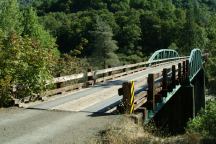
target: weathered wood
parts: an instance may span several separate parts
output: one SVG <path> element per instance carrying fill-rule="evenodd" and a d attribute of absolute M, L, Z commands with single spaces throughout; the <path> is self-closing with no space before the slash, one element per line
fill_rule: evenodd
<path fill-rule="evenodd" d="M 53 83 L 51 84 L 57 83 L 64 82 L 68 81 L 73 80 L 84 78 L 85 74 L 83 73 L 79 73 L 81 74 L 76 74 L 72 75 L 59 77 L 55 78 L 51 81 L 48 81 L 48 83 Z"/>
<path fill-rule="evenodd" d="M 147 98 L 145 97 L 141 99 L 138 101 L 138 102 L 134 104 L 134 110 L 136 110 L 142 106 L 147 102 Z"/>
<path fill-rule="evenodd" d="M 131 104 L 130 106 L 131 94 L 131 84 L 128 82 L 124 82 L 123 85 L 122 90 L 123 94 L 123 98 L 124 112 L 129 114 L 130 112 Z"/>
<path fill-rule="evenodd" d="M 155 84 L 154 83 L 155 79 L 154 74 L 149 74 L 148 77 L 148 94 L 147 99 L 148 107 L 147 105 L 148 110 L 155 110 L 156 109 L 155 96 L 156 92 L 155 94 Z"/>
<path fill-rule="evenodd" d="M 113 73 L 113 71 L 109 71 L 111 72 L 108 72 L 108 76 L 111 76 Z M 108 68 L 111 68 L 111 65 L 108 65 Z"/>
<path fill-rule="evenodd" d="M 140 66 L 138 67 L 142 66 L 146 66 L 151 62 L 141 62 L 141 63 L 125 65 L 123 66 L 116 67 L 100 70 L 88 72 L 87 75 L 87 76 L 91 76 L 98 75 L 111 72 L 121 70 L 135 67 Z M 79 73 L 81 74 L 76 74 L 65 76 L 58 77 L 53 79 L 54 80 L 47 81 L 47 84 L 53 84 L 63 82 L 79 79 L 84 78 L 86 75 L 85 73 Z M 150 63 L 158 62 L 156 63 L 158 63 L 166 61 L 185 59 L 188 57 L 180 57 L 178 58 L 174 58 L 166 59 L 156 60 Z M 138 71 L 146 68 L 144 67 L 142 67 L 135 70 L 133 70 L 130 72 Z"/>
<path fill-rule="evenodd" d="M 139 100 L 145 98 L 146 98 L 147 94 L 147 91 L 143 91 L 139 93 L 135 96 L 135 98 L 134 103 L 138 103 Z"/>
<path fill-rule="evenodd" d="M 59 88 L 63 87 L 63 82 L 58 82 L 57 84 L 56 82 L 56 87 Z M 61 74 L 58 74 L 57 77 L 61 77 Z"/>
<path fill-rule="evenodd" d="M 182 66 L 180 62 L 178 65 L 178 84 L 181 84 L 182 82 Z"/>
<path fill-rule="evenodd" d="M 132 68 L 138 66 L 142 66 L 147 64 L 147 62 L 140 62 L 142 63 L 132 64 L 131 64 L 123 66 L 115 67 L 101 70 L 97 70 L 96 73 L 96 75 L 107 73 L 114 71 L 121 70 L 129 68 Z"/>
<path fill-rule="evenodd" d="M 186 78 L 188 78 L 190 74 L 189 64 L 189 60 L 186 60 L 186 69 L 185 67 L 186 71 L 185 69 L 186 73 Z"/>
<path fill-rule="evenodd" d="M 89 75 L 89 77 L 87 73 L 87 75 L 87 82 L 86 83 L 87 87 L 90 86 L 94 85 L 95 79 L 94 81 L 94 76 L 93 75 Z M 87 71 L 88 74 L 89 73 L 93 73 L 92 69 L 90 67 Z"/>
<path fill-rule="evenodd" d="M 155 88 L 158 88 L 162 87 L 163 83 L 161 82 L 155 82 Z"/>
<path fill-rule="evenodd" d="M 85 83 L 78 83 L 80 84 L 76 84 L 69 86 L 65 87 L 52 90 L 47 91 L 42 94 L 42 96 L 49 96 L 61 93 L 76 89 L 82 87 L 86 85 Z"/>
<path fill-rule="evenodd" d="M 168 70 L 166 67 L 164 70 L 163 68 L 163 73 L 162 86 L 162 93 L 163 97 L 166 97 L 167 96 L 168 88 Z"/>
<path fill-rule="evenodd" d="M 98 83 L 104 81 L 109 80 L 113 78 L 122 77 L 120 76 L 126 75 L 126 72 L 121 73 L 115 74 L 114 74 L 110 76 L 99 78 L 97 78 L 95 82 Z"/>
<path fill-rule="evenodd" d="M 113 71 L 122 70 L 128 68 L 132 68 L 140 66 L 146 66 L 151 62 L 140 62 L 142 63 L 132 64 L 127 65 L 116 67 L 110 68 L 101 70 L 97 70 L 95 74 L 97 75 L 110 72 Z M 186 59 L 188 57 L 181 57 L 177 58 L 173 58 L 167 59 L 156 60 L 152 62 L 159 62 L 157 63 L 162 62 L 166 61 L 171 60 L 169 61 L 174 60 Z"/>
<path fill-rule="evenodd" d="M 174 88 L 176 87 L 176 66 L 174 64 L 172 67 L 172 85 L 171 83 L 173 89 Z"/>
<path fill-rule="evenodd" d="M 183 83 L 185 81 L 186 75 L 186 61 L 183 61 L 183 74 L 182 79 L 183 77 Z"/>
<path fill-rule="evenodd" d="M 155 88 L 155 94 L 157 94 L 163 90 L 163 88 L 161 87 L 157 87 L 159 88 Z"/>
<path fill-rule="evenodd" d="M 87 73 L 83 73 L 66 76 L 59 77 L 55 78 L 51 81 L 46 82 L 49 84 L 53 83 L 52 84 L 58 83 L 58 88 L 57 90 L 53 90 L 50 92 L 55 93 L 55 91 L 61 91 L 65 88 L 61 85 L 65 82 L 73 80 L 81 79 L 87 76 L 87 83 L 89 84 L 93 84 L 96 82 L 100 82 L 112 79 L 112 78 L 116 78 L 127 74 L 133 73 L 137 71 L 141 71 L 147 68 L 142 66 L 145 66 L 150 63 L 148 62 L 140 62 L 142 63 L 132 64 L 126 65 L 118 67 L 114 67 L 112 68 L 110 67 L 107 69 L 95 71 L 92 71 L 90 68 Z M 107 73 L 108 73 L 108 76 L 100 78 L 96 78 L 98 74 L 99 75 L 103 74 Z M 164 62 L 165 61 L 170 61 L 165 59 L 163 60 L 159 60 L 153 61 L 156 63 Z M 125 69 L 135 68 L 137 67 L 141 67 L 140 68 L 134 69 L 127 72 L 126 72 L 127 70 Z M 69 88 L 74 86 L 67 86 L 65 89 Z M 178 59 L 185 59 L 185 57 L 182 57 Z M 177 60 L 177 58 L 173 59 L 169 59 L 172 60 Z M 162 74 L 158 74 L 158 78 L 160 75 Z M 124 71 L 123 73 L 121 72 Z"/>

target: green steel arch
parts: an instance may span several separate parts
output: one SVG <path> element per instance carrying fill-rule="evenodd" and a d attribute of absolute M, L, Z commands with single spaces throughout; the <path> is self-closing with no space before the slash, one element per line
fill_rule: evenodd
<path fill-rule="evenodd" d="M 200 49 L 193 49 L 191 52 L 189 60 L 189 68 L 190 72 L 189 77 L 191 81 L 196 75 L 203 67 L 202 53 Z"/>
<path fill-rule="evenodd" d="M 154 53 L 149 59 L 148 62 L 151 63 L 158 60 L 165 59 L 174 58 L 178 58 L 179 56 L 178 52 L 174 50 L 170 49 L 161 49 L 155 52 Z"/>

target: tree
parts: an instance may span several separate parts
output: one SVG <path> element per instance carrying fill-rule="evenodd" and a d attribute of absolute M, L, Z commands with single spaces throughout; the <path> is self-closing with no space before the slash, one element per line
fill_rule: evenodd
<path fill-rule="evenodd" d="M 216 118 L 215 120 L 216 114 L 216 101 L 209 101 L 206 106 L 205 109 L 206 110 L 201 110 L 200 114 L 193 119 L 192 119 L 188 122 L 187 131 L 191 133 L 201 134 L 200 135 L 200 136 L 206 139 L 214 140 L 214 139 L 216 136 Z"/>
<path fill-rule="evenodd" d="M 142 56 L 142 52 L 140 48 L 141 35 L 140 20 L 140 15 L 139 11 L 131 10 L 130 11 L 120 12 L 118 12 L 115 14 L 117 23 L 119 26 L 120 27 L 118 32 L 116 36 L 116 41 L 117 39 L 120 48 L 119 48 L 118 52 L 123 53 L 126 55 L 138 54 L 138 55 Z"/>
<path fill-rule="evenodd" d="M 4 19 L 0 23 L 0 68 L 0 106 L 7 105 L 11 98 L 11 97 L 22 98 L 26 96 L 30 96 L 33 94 L 38 94 L 46 88 L 46 81 L 51 78 L 51 71 L 57 58 L 57 51 L 54 39 L 42 27 L 38 22 L 36 13 L 34 12 L 32 8 L 28 8 L 24 13 L 24 18 L 19 14 L 23 13 L 20 11 L 16 0 L 8 0 L 10 1 L 0 3 L 0 6 L 5 6 L 1 12 L 0 10 L 0 17 Z M 16 93 L 12 92 L 12 87 L 16 86 Z M 24 26 L 20 26 L 22 23 Z"/>
<path fill-rule="evenodd" d="M 25 9 L 24 14 L 24 18 L 23 22 L 24 28 L 22 35 L 31 37 L 31 38 L 35 39 L 40 43 L 42 48 L 45 48 L 56 53 L 56 54 L 58 53 L 56 47 L 55 40 L 48 32 L 44 30 L 43 26 L 39 23 L 38 18 L 35 11 L 34 11 L 32 7 L 29 7 Z"/>
<path fill-rule="evenodd" d="M 8 0 L 4 1 L 0 1 L 0 27 L 7 36 L 8 33 L 15 32 L 21 34 L 23 29 L 22 24 L 22 18 L 23 20 L 22 14 L 19 8 L 19 4 L 18 4 L 17 0 Z"/>
<path fill-rule="evenodd" d="M 108 25 L 99 18 L 101 17 L 97 17 L 94 31 L 91 32 L 92 38 L 92 43 L 91 45 L 93 50 L 92 57 L 94 64 L 95 64 L 100 67 L 104 67 L 104 68 L 108 65 L 118 65 L 119 61 L 118 57 L 115 53 L 115 52 L 118 48 L 117 44 L 116 46 L 116 41 L 112 39 L 113 35 L 112 30 L 109 25 Z"/>
<path fill-rule="evenodd" d="M 38 94 L 46 88 L 46 80 L 48 80 L 52 77 L 51 74 L 50 68 L 53 64 L 53 55 L 44 49 L 41 49 L 40 44 L 36 41 L 30 38 L 18 36 L 17 34 L 13 33 L 7 37 L 3 37 L 1 34 L 0 41 L 1 45 L 0 46 L 0 51 L 1 49 L 0 56 L 1 54 L 0 61 L 0 65 L 2 68 L 0 71 L 0 91 L 3 98 L 2 101 L 0 97 L 0 103 L 5 103 L 5 99 L 6 100 L 11 97 L 22 98 L 26 96 L 30 96 L 33 94 Z M 17 91 L 13 94 L 11 91 L 11 87 L 15 85 L 17 86 Z"/>
<path fill-rule="evenodd" d="M 187 21 L 184 26 L 182 35 L 181 44 L 183 49 L 180 51 L 185 52 L 189 52 L 194 48 L 199 47 L 197 48 L 203 49 L 206 45 L 208 41 L 207 34 L 204 27 L 200 24 L 200 14 L 199 16 L 200 11 L 198 2 L 195 0 L 194 0 L 189 3 L 189 8 L 187 11 L 187 15 L 186 19 Z"/>

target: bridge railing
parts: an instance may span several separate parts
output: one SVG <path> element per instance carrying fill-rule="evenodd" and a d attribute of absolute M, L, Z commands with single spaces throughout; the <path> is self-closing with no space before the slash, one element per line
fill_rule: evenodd
<path fill-rule="evenodd" d="M 53 79 L 49 81 L 47 81 L 47 85 L 56 84 L 57 86 L 58 87 L 52 90 L 49 90 L 43 93 L 42 96 L 48 96 L 55 95 L 61 93 L 62 93 L 76 89 L 79 89 L 84 87 L 88 87 L 101 82 L 105 82 L 105 81 L 109 80 L 130 74 L 144 70 L 148 67 L 151 66 L 153 67 L 156 66 L 161 63 L 164 63 L 185 58 L 186 57 L 176 57 L 172 58 L 169 58 L 157 60 L 153 60 L 150 62 L 142 62 L 134 64 L 132 64 L 116 67 L 112 67 L 105 69 L 93 71 L 90 69 L 85 73 L 76 74 L 59 77 Z M 66 85 L 71 82 L 75 82 L 72 84 Z"/>
<path fill-rule="evenodd" d="M 119 96 L 123 96 L 122 103 L 118 108 L 121 113 L 124 113 L 131 114 L 135 112 L 143 112 L 145 119 L 148 120 L 152 118 L 153 117 L 153 113 L 155 113 L 160 110 L 160 109 L 170 97 L 169 97 L 168 93 L 173 91 L 173 89 L 177 88 L 177 86 L 183 83 L 187 80 L 187 78 L 189 75 L 189 61 L 187 57 L 185 60 L 183 60 L 177 64 L 173 65 L 171 66 L 173 67 L 163 69 L 161 72 L 157 73 L 150 73 L 147 78 L 147 82 L 143 81 L 143 89 L 137 91 L 134 87 L 137 83 L 133 81 L 123 83 L 122 88 L 119 89 Z"/>
<path fill-rule="evenodd" d="M 195 75 L 196 77 L 196 75 L 203 67 L 203 62 L 204 64 L 207 59 L 209 55 L 208 53 L 204 53 L 203 55 L 200 49 L 193 49 L 190 55 L 189 64 L 190 70 L 190 74 L 189 76 L 191 81 L 194 77 Z"/>
<path fill-rule="evenodd" d="M 174 58 L 179 57 L 179 55 L 177 51 L 170 49 L 161 49 L 155 52 L 154 53 L 149 59 L 148 62 L 150 63 L 156 60 L 165 59 L 170 58 Z"/>
<path fill-rule="evenodd" d="M 172 67 L 164 69 L 161 72 L 157 73 L 153 73 L 149 74 L 147 78 L 147 82 L 143 80 L 143 87 L 144 87 L 140 92 L 139 88 L 138 90 L 134 89 L 134 86 L 136 86 L 136 82 L 132 81 L 123 83 L 122 88 L 119 89 L 119 96 L 123 96 L 122 103 L 118 108 L 121 113 L 125 113 L 130 114 L 136 112 L 143 112 L 145 117 L 147 121 L 153 117 L 153 114 L 160 110 L 163 105 L 170 99 L 171 95 L 169 92 L 173 92 L 173 90 L 179 88 L 182 84 L 186 84 L 187 85 L 199 71 L 199 70 L 203 68 L 203 63 L 207 60 L 208 54 L 209 53 L 202 54 L 200 50 L 198 49 L 194 49 L 191 53 L 191 55 L 187 57 L 179 63 L 176 65 L 172 65 Z"/>

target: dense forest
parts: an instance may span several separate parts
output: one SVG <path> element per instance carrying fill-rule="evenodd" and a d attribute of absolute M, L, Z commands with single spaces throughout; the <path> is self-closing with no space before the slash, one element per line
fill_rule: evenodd
<path fill-rule="evenodd" d="M 109 65 L 114 66 L 144 61 L 156 50 L 164 48 L 169 48 L 177 50 L 181 55 L 188 55 L 193 48 L 199 48 L 204 52 L 209 51 L 210 57 L 207 66 L 207 78 L 209 85 L 216 84 L 215 80 L 216 68 L 215 60 L 216 46 L 216 0 L 110 0 L 6 0 L 1 0 L 0 5 L 0 85 L 0 105 L 6 104 L 12 95 L 11 88 L 15 85 L 21 85 L 17 89 L 17 93 L 15 94 L 17 98 L 33 94 L 37 94 L 46 89 L 45 84 L 47 80 L 53 77 L 86 71 L 87 67 L 98 69 L 104 68 Z"/>

